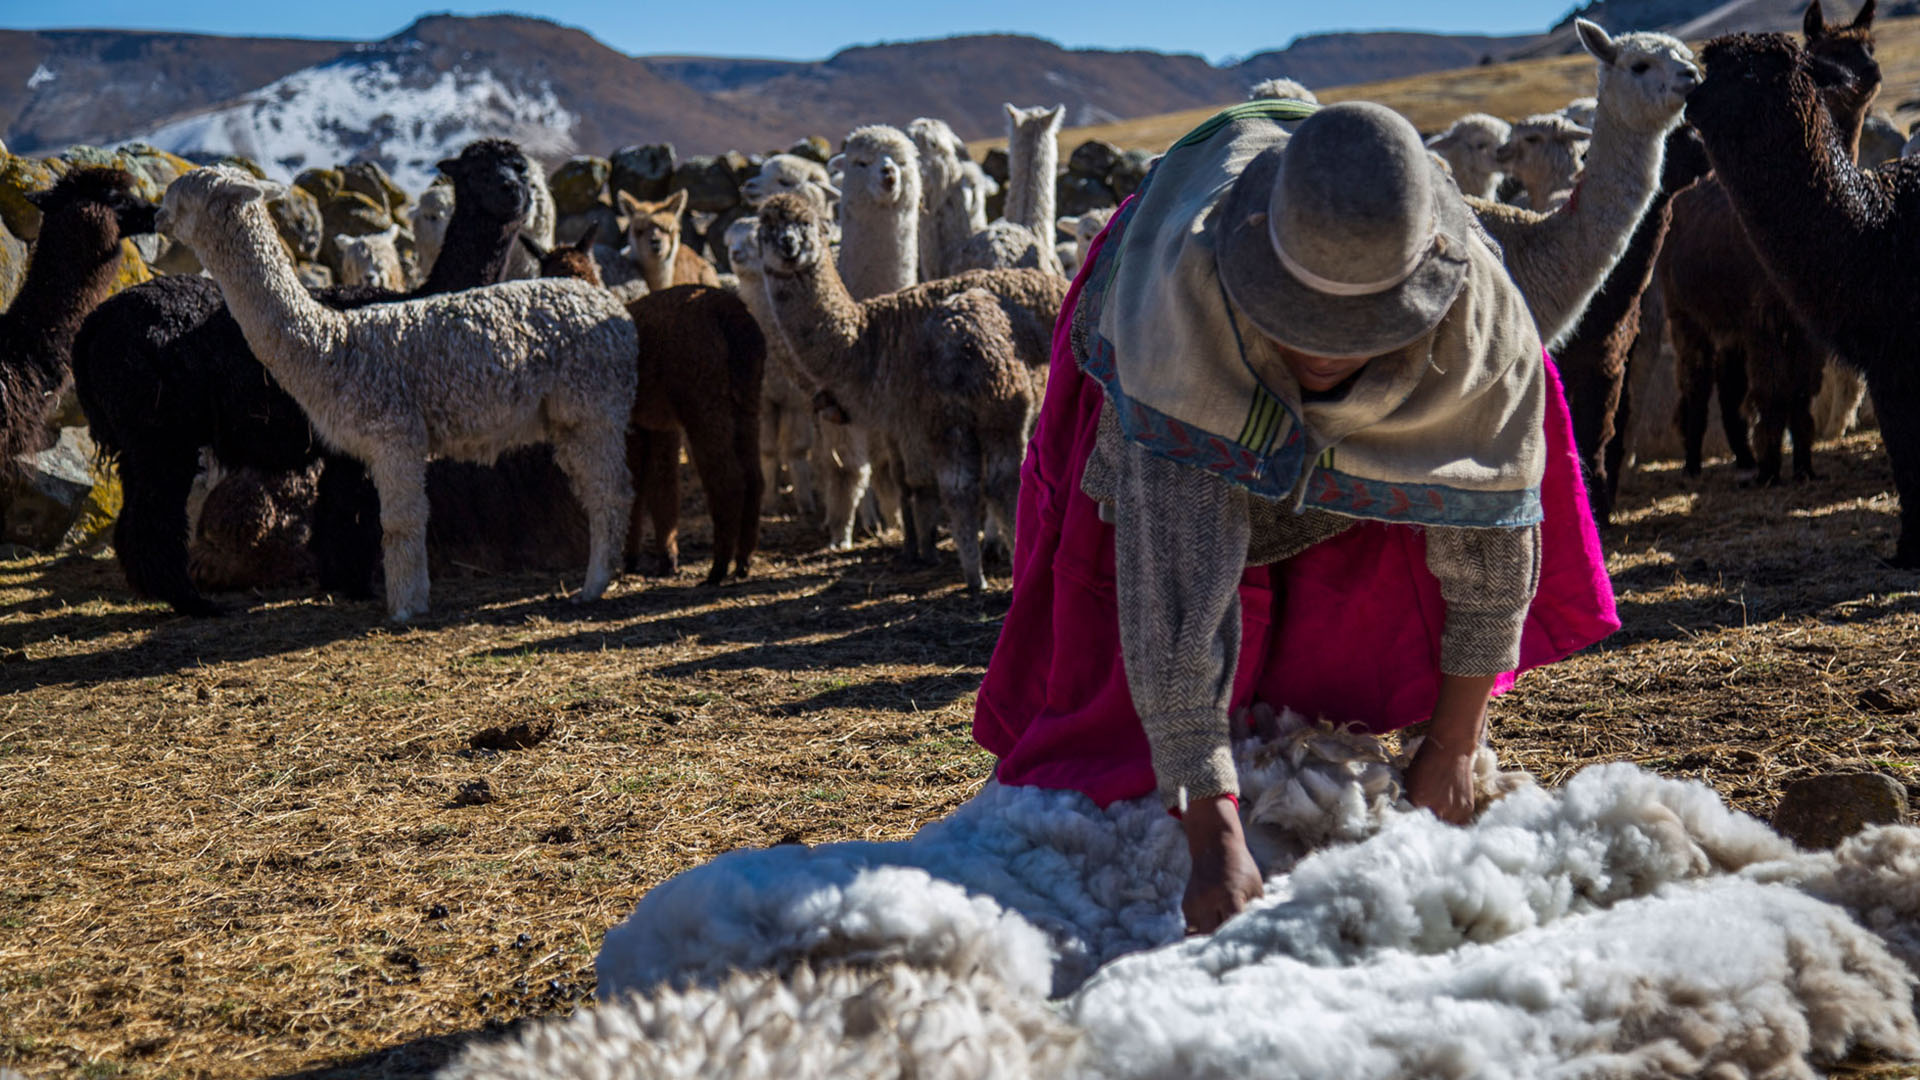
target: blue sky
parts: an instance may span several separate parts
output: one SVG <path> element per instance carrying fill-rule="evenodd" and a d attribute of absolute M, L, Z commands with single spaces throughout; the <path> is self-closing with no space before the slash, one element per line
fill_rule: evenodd
<path fill-rule="evenodd" d="M 689 53 L 817 59 L 851 44 L 995 31 L 1030 33 L 1074 46 L 1135 47 L 1200 53 L 1214 60 L 1276 48 L 1302 33 L 1347 29 L 1412 29 L 1476 33 L 1516 33 L 1540 30 L 1570 10 L 1572 0 L 1482 0 L 1464 3 L 1441 0 L 1286 0 L 1264 3 L 1188 0 L 1174 5 L 1154 0 L 1117 0 L 1084 4 L 959 0 L 687 0 L 647 3 L 630 0 L 563 0 L 531 9 L 484 4 L 451 8 L 463 14 L 519 9 L 585 29 L 617 49 L 636 54 Z M 375 39 L 399 30 L 418 12 L 387 0 L 253 0 L 80 0 L 70 3 L 0 0 L 0 28 L 97 27 L 168 29 L 231 34 Z"/>

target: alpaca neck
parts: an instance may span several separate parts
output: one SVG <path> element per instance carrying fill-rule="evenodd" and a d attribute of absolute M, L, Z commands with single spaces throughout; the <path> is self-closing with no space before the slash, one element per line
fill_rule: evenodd
<path fill-rule="evenodd" d="M 863 305 L 852 298 L 830 260 L 821 260 L 809 271 L 790 275 L 768 274 L 766 279 L 767 295 L 783 337 L 791 346 L 795 367 L 808 383 L 833 393 L 845 405 L 861 412 L 873 382 L 872 358 L 862 359 L 858 347 L 867 327 L 867 315 Z"/>
<path fill-rule="evenodd" d="M 19 361 L 40 371 L 45 390 L 62 381 L 76 334 L 85 317 L 107 297 L 123 260 L 117 229 L 92 219 L 110 214 L 102 207 L 84 215 L 57 214 L 46 217 L 31 253 L 24 281 L 5 320 L 10 344 L 7 355 L 0 355 L 0 362 L 12 366 Z"/>
<path fill-rule="evenodd" d="M 910 190 L 896 207 L 873 204 L 864 205 L 843 216 L 841 244 L 841 274 L 846 290 L 855 301 L 893 293 L 912 286 L 918 279 L 918 197 Z"/>
<path fill-rule="evenodd" d="M 734 269 L 738 284 L 738 294 L 766 338 L 768 358 L 779 366 L 784 374 L 791 380 L 801 383 L 793 363 L 793 346 L 777 317 L 769 292 L 769 279 L 757 268 L 749 267 L 736 263 Z M 816 388 L 808 384 L 807 389 L 811 390 Z"/>
<path fill-rule="evenodd" d="M 1056 176 L 1058 161 L 1058 146 L 1053 131 L 1045 130 L 1036 139 L 1033 135 L 1017 133 L 1009 146 L 1009 190 L 1005 210 L 1006 221 L 1025 226 L 1043 238 L 1051 238 L 1057 201 Z"/>
<path fill-rule="evenodd" d="M 1491 199 L 1495 196 L 1496 187 L 1494 178 L 1495 174 L 1475 168 L 1456 172 L 1456 180 L 1463 194 L 1476 198 Z"/>
<path fill-rule="evenodd" d="M 1574 225 L 1573 243 L 1566 253 L 1570 261 L 1603 260 L 1602 266 L 1610 268 L 1618 259 L 1637 223 L 1643 219 L 1658 185 L 1667 128 L 1651 131 L 1638 130 L 1629 124 L 1603 99 L 1593 127 L 1594 133 L 1582 180 L 1576 185 L 1572 197 L 1552 214 Z"/>
<path fill-rule="evenodd" d="M 945 260 L 972 234 L 972 224 L 959 171 L 955 169 L 952 174 L 942 178 L 945 182 L 925 192 L 925 209 L 921 212 L 918 245 L 919 281 L 932 281 L 948 275 Z"/>
<path fill-rule="evenodd" d="M 241 205 L 235 218 L 211 242 L 192 245 L 195 253 L 219 286 L 228 308 L 256 357 L 304 408 L 314 399 L 302 391 L 331 390 L 332 383 L 317 383 L 316 359 L 331 355 L 346 339 L 346 318 L 316 302 L 298 279 L 263 204 L 258 199 Z"/>
<path fill-rule="evenodd" d="M 639 269 L 650 293 L 658 293 L 671 287 L 674 283 L 674 273 L 681 245 L 677 240 L 669 246 L 667 251 L 656 257 L 649 245 L 639 244 L 636 248 Z"/>
<path fill-rule="evenodd" d="M 1568 342 L 1587 341 L 1602 347 L 1618 327 L 1631 317 L 1637 317 L 1640 299 L 1651 282 L 1655 260 L 1671 222 L 1671 201 L 1678 192 L 1662 185 L 1657 188 L 1624 251 L 1583 313 Z"/>
<path fill-rule="evenodd" d="M 456 195 L 455 209 L 427 278 L 415 292 L 416 296 L 436 295 L 494 284 L 503 280 L 520 223 L 490 217 L 478 209 L 478 195 Z"/>

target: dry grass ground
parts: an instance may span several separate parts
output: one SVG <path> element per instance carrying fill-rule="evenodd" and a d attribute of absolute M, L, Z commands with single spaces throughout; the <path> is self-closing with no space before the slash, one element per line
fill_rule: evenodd
<path fill-rule="evenodd" d="M 128 597 L 113 562 L 87 558 L 0 562 L 0 1065 L 37 1077 L 417 1077 L 490 1024 L 569 1009 L 590 993 L 598 938 L 662 878 L 742 845 L 903 837 L 968 797 L 991 766 L 967 737 L 971 698 L 1006 606 L 1005 586 L 967 597 L 945 571 L 903 573 L 873 544 L 849 556 L 813 556 L 803 527 L 775 521 L 769 563 L 748 584 L 700 590 L 695 569 L 666 585 L 626 578 L 603 603 L 578 607 L 558 598 L 559 580 L 536 575 L 437 580 L 434 615 L 405 630 L 383 627 L 378 606 L 279 594 L 251 597 L 224 620 L 187 620 Z M 1554 781 L 1591 762 L 1622 759 L 1713 784 L 1740 807 L 1765 814 L 1786 780 L 1823 770 L 1872 768 L 1903 777 L 1920 795 L 1920 687 L 1914 682 L 1920 579 L 1881 566 L 1896 529 L 1890 476 L 1871 434 L 1820 450 L 1821 483 L 1767 491 L 1740 490 L 1724 464 L 1698 483 L 1659 463 L 1627 480 L 1622 525 L 1609 540 L 1626 629 L 1607 645 L 1528 679 L 1496 707 L 1495 734 L 1504 757 Z"/>

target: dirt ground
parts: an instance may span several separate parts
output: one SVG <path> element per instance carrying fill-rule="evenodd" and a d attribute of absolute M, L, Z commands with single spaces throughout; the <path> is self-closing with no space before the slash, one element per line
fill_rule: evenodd
<path fill-rule="evenodd" d="M 579 607 L 560 598 L 563 575 L 437 579 L 434 614 L 403 630 L 384 626 L 379 606 L 286 593 L 230 597 L 238 610 L 219 620 L 184 619 L 129 597 L 111 559 L 0 562 L 0 1063 L 32 1077 L 421 1077 L 463 1042 L 522 1016 L 564 1012 L 590 996 L 599 937 L 660 879 L 739 846 L 903 837 L 970 796 L 991 766 L 968 737 L 971 701 L 1007 603 L 1005 578 L 976 598 L 959 589 L 955 567 L 904 573 L 876 543 L 844 556 L 812 555 L 805 527 L 779 520 L 768 527 L 769 556 L 752 581 L 712 592 L 696 586 L 706 555 L 696 532 L 687 571 L 670 584 L 624 578 L 604 602 Z M 1658 462 L 1626 480 L 1621 523 L 1607 539 L 1626 629 L 1598 649 L 1527 678 L 1494 708 L 1494 738 L 1503 757 L 1554 782 L 1595 761 L 1626 760 L 1712 784 L 1740 808 L 1767 815 L 1785 782 L 1819 771 L 1873 769 L 1901 777 L 1920 798 L 1920 577 L 1884 567 L 1897 527 L 1890 474 L 1871 433 L 1820 450 L 1818 483 L 1746 491 L 1722 462 L 1697 482 Z"/>

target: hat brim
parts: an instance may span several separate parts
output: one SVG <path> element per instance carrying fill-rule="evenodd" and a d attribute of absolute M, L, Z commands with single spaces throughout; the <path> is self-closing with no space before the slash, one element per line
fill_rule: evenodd
<path fill-rule="evenodd" d="M 1339 296 L 1317 291 L 1299 280 L 1283 265 L 1273 247 L 1267 225 L 1268 206 L 1285 145 L 1259 153 L 1235 181 L 1223 206 L 1215 263 L 1225 289 L 1242 314 L 1267 336 L 1297 351 L 1328 357 L 1378 356 L 1406 347 L 1432 331 L 1450 310 L 1466 281 L 1468 236 L 1472 228 L 1469 211 L 1448 177 L 1436 175 L 1434 208 L 1440 242 L 1407 280 L 1384 292 L 1363 296 Z"/>

